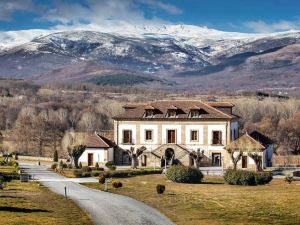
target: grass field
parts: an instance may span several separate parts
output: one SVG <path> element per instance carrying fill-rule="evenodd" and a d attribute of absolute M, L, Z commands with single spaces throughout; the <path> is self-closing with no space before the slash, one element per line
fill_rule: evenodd
<path fill-rule="evenodd" d="M 270 184 L 262 186 L 232 186 L 224 184 L 222 178 L 209 178 L 205 179 L 203 184 L 183 184 L 173 183 L 166 180 L 163 175 L 146 175 L 136 177 L 117 179 L 113 179 L 123 182 L 123 188 L 116 189 L 110 188 L 111 192 L 129 196 L 136 199 L 144 202 L 159 210 L 177 224 L 182 225 L 211 224 L 209 225 L 223 224 L 300 224 L 300 182 L 294 182 L 290 185 L 281 180 L 273 180 Z M 157 194 L 155 188 L 157 184 L 166 184 L 166 192 L 162 195 Z M 98 189 L 103 189 L 103 185 L 90 183 L 85 186 Z"/>
<path fill-rule="evenodd" d="M 77 225 L 90 225 L 92 222 L 88 215 L 77 206 L 73 201 L 66 199 L 62 196 L 50 192 L 47 188 L 42 186 L 35 182 L 22 183 L 18 180 L 14 180 L 5 184 L 7 184 L 4 190 L 0 190 L 0 224 L 11 225 L 70 225 L 68 224 Z M 6 171 L 13 170 L 13 168 L 5 167 L 0 167 L 0 171 Z"/>

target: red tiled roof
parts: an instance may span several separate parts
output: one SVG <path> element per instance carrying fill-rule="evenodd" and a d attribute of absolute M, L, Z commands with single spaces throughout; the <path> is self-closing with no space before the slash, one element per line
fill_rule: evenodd
<path fill-rule="evenodd" d="M 106 138 L 96 133 L 92 133 L 94 134 L 87 134 L 86 137 L 86 144 L 87 148 L 107 148 L 114 147 L 114 143 Z"/>
<path fill-rule="evenodd" d="M 170 119 L 174 120 L 179 119 L 228 119 L 238 118 L 235 115 L 223 112 L 216 107 L 233 107 L 234 104 L 221 102 L 219 106 L 216 101 L 212 104 L 200 101 L 194 100 L 166 100 L 164 101 L 160 101 L 148 102 L 143 104 L 139 103 L 135 105 L 131 103 L 124 106 L 127 110 L 121 114 L 113 117 L 113 119 L 117 120 L 130 119 L 150 119 L 150 118 L 144 118 L 145 109 L 150 106 L 155 108 L 154 116 L 151 119 Z M 206 113 L 201 115 L 201 117 L 197 118 L 188 118 L 189 113 L 192 108 L 196 108 L 203 109 Z M 168 110 L 176 107 L 177 111 L 177 118 L 166 118 L 165 116 Z"/>

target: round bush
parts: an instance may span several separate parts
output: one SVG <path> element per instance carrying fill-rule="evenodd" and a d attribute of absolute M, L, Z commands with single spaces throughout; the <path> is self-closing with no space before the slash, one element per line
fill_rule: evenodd
<path fill-rule="evenodd" d="M 118 186 L 119 188 L 123 187 L 123 186 L 122 182 L 118 182 Z"/>
<path fill-rule="evenodd" d="M 230 169 L 229 171 L 228 169 L 224 175 L 224 179 L 226 183 L 233 185 L 256 185 L 255 172 L 250 171 L 238 170 L 234 170 Z"/>
<path fill-rule="evenodd" d="M 99 182 L 100 184 L 104 184 L 105 182 L 105 177 L 103 176 L 99 176 Z"/>
<path fill-rule="evenodd" d="M 158 194 L 163 194 L 165 190 L 165 185 L 158 184 L 156 187 L 156 190 Z"/>
<path fill-rule="evenodd" d="M 255 173 L 255 180 L 257 185 L 263 185 L 271 182 L 273 178 L 271 172 L 257 172 L 259 173 Z"/>
<path fill-rule="evenodd" d="M 202 181 L 203 177 L 203 175 L 200 170 L 197 169 L 193 167 L 189 167 L 178 165 L 174 165 L 176 166 L 172 166 L 167 170 L 166 175 L 166 177 L 170 180 L 174 182 L 183 183 L 198 183 Z"/>
<path fill-rule="evenodd" d="M 122 183 L 120 182 L 112 182 L 112 186 L 115 188 L 117 188 L 122 187 Z"/>

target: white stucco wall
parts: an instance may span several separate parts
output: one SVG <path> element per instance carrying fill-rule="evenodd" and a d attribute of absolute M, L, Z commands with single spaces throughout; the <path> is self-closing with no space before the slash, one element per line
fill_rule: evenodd
<path fill-rule="evenodd" d="M 113 148 L 106 149 L 100 148 L 87 148 L 80 157 L 78 161 L 87 164 L 88 162 L 88 154 L 91 153 L 93 154 L 93 159 L 94 165 L 96 162 L 101 163 L 105 163 L 109 161 L 113 161 Z M 108 152 L 108 159 L 107 156 L 107 150 Z"/>

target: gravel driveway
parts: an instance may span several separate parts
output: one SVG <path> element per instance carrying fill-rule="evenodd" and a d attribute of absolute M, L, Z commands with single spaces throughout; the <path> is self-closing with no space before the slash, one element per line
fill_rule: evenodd
<path fill-rule="evenodd" d="M 29 165 L 21 164 L 22 169 L 26 170 L 29 174 L 33 175 L 35 179 L 39 180 L 43 185 L 47 187 L 52 191 L 59 194 L 64 195 L 64 187 L 67 187 L 67 196 L 74 201 L 89 214 L 90 214 L 95 224 L 104 225 L 169 225 L 173 224 L 169 219 L 156 210 L 145 204 L 128 197 L 105 192 L 88 188 L 77 183 L 76 180 L 69 179 L 50 171 L 48 171 L 46 166 Z"/>

